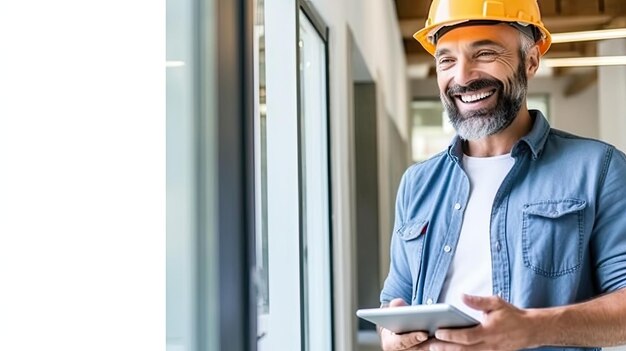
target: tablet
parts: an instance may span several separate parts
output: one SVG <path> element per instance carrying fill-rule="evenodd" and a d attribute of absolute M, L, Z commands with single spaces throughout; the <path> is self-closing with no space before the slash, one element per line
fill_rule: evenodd
<path fill-rule="evenodd" d="M 383 308 L 361 309 L 357 311 L 357 316 L 396 333 L 403 333 L 413 331 L 428 331 L 430 335 L 434 335 L 436 330 L 446 328 L 461 328 L 474 326 L 479 324 L 480 322 L 454 307 L 448 304 L 433 304 L 431 305 L 424 305 L 406 306 Z"/>

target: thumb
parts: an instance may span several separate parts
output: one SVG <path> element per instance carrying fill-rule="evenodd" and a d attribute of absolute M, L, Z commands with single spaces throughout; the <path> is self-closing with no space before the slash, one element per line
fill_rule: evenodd
<path fill-rule="evenodd" d="M 462 298 L 464 303 L 469 307 L 473 309 L 485 312 L 489 312 L 497 309 L 501 307 L 502 303 L 499 297 L 495 296 L 484 296 L 486 297 L 463 294 Z"/>
<path fill-rule="evenodd" d="M 400 298 L 396 298 L 391 301 L 390 300 L 389 307 L 393 307 L 406 306 L 408 305 L 404 300 Z"/>

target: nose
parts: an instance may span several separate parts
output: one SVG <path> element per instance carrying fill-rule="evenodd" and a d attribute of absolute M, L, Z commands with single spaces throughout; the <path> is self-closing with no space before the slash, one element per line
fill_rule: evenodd
<path fill-rule="evenodd" d="M 462 86 L 466 86 L 472 81 L 478 78 L 477 72 L 472 61 L 464 58 L 460 58 L 455 66 L 456 70 L 454 79 L 457 84 Z"/>

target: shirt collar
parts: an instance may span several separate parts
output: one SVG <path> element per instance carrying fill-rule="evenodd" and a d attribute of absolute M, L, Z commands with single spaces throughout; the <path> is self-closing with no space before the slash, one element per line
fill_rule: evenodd
<path fill-rule="evenodd" d="M 522 150 L 520 145 L 524 143 L 526 144 L 532 153 L 533 159 L 537 159 L 540 155 L 547 139 L 550 129 L 550 125 L 540 110 L 528 110 L 533 121 L 533 126 L 530 132 L 519 140 L 513 147 L 511 154 L 512 157 L 517 157 Z M 459 162 L 463 154 L 463 140 L 456 134 L 447 150 L 448 156 L 452 158 L 455 162 Z"/>
<path fill-rule="evenodd" d="M 533 159 L 537 159 L 541 154 L 550 131 L 550 126 L 547 120 L 539 110 L 528 110 L 534 122 L 531 131 L 525 136 L 520 139 L 520 141 L 515 144 L 512 151 L 512 156 L 516 156 L 520 151 L 520 146 L 522 142 L 527 144 L 532 153 Z"/>

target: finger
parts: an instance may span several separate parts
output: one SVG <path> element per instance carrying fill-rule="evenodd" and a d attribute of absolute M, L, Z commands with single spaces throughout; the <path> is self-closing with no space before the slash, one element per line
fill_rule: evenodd
<path fill-rule="evenodd" d="M 427 350 L 432 351 L 456 351 L 465 350 L 465 347 L 462 345 L 450 343 L 434 339 L 435 340 L 429 341 L 427 348 Z"/>
<path fill-rule="evenodd" d="M 427 340 L 428 340 L 428 333 L 419 331 L 415 332 L 413 332 L 402 335 L 406 335 L 412 339 L 411 343 L 414 345 L 421 343 Z"/>
<path fill-rule="evenodd" d="M 428 335 L 423 332 L 410 332 L 412 333 L 400 334 L 395 335 L 399 337 L 397 347 L 403 350 L 407 349 L 411 349 L 420 344 L 428 339 Z"/>
<path fill-rule="evenodd" d="M 423 342 L 418 345 L 415 345 L 415 346 L 405 350 L 401 350 L 404 351 L 430 351 L 430 346 L 432 342 L 434 339 L 430 339 L 428 340 Z"/>
<path fill-rule="evenodd" d="M 381 334 L 382 344 L 384 350 L 409 350 L 413 349 L 418 345 L 428 339 L 428 335 L 423 332 L 414 332 L 402 334 L 396 334 L 384 328 Z"/>
<path fill-rule="evenodd" d="M 471 308 L 480 311 L 487 312 L 495 310 L 501 307 L 503 301 L 499 297 L 495 296 L 488 296 L 484 297 L 465 294 L 463 294 L 462 298 L 464 303 Z"/>
<path fill-rule="evenodd" d="M 433 340 L 431 343 L 430 340 L 428 345 L 424 344 L 426 350 L 433 351 L 484 351 L 490 349 L 486 345 L 480 344 L 468 346 L 445 342 L 437 340 Z"/>
<path fill-rule="evenodd" d="M 400 298 L 396 298 L 391 301 L 390 300 L 389 307 L 393 307 L 406 306 L 408 305 L 404 300 Z"/>
<path fill-rule="evenodd" d="M 482 341 L 480 334 L 481 326 L 467 328 L 459 329 L 440 329 L 436 331 L 435 336 L 437 340 L 456 344 L 467 345 L 473 345 L 478 343 Z"/>

